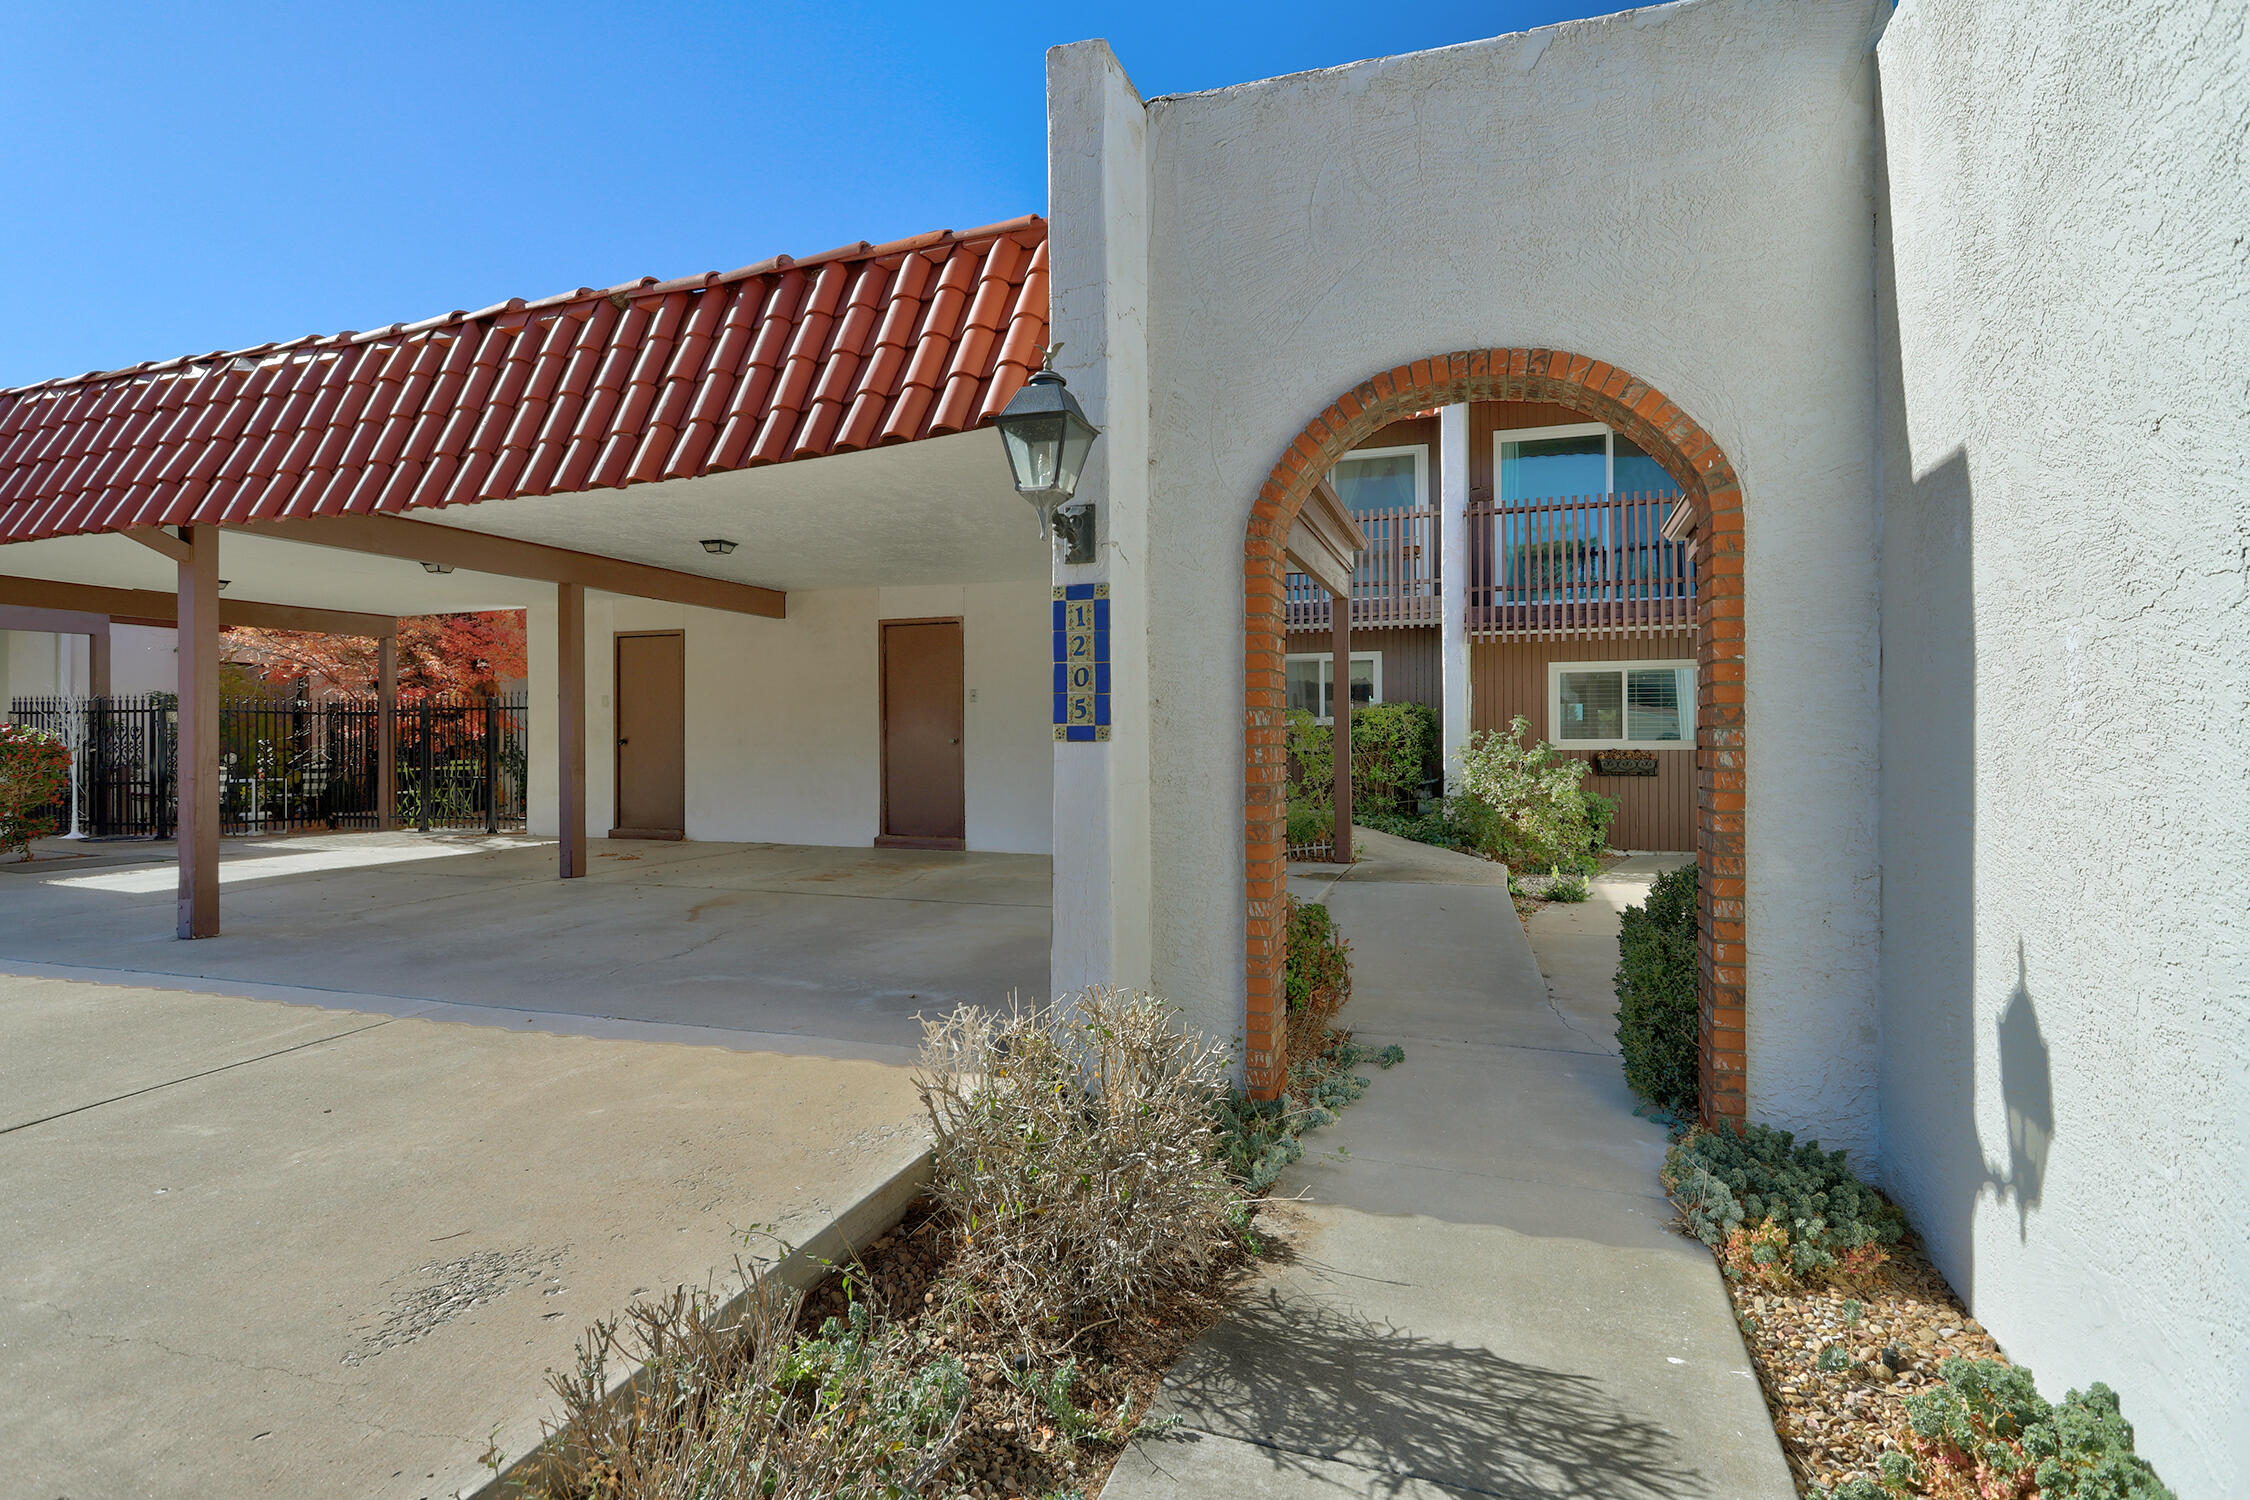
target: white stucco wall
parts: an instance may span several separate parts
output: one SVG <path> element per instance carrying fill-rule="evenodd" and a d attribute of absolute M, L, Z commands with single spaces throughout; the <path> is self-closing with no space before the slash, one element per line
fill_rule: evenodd
<path fill-rule="evenodd" d="M 1360 380 L 1407 360 L 1478 346 L 1549 345 L 1611 362 L 1655 384 L 1717 437 L 1741 473 L 1748 514 L 1751 1111 L 1859 1149 L 1873 1147 L 1877 896 L 1875 829 L 1876 647 L 1871 360 L 1872 58 L 1880 0 L 1701 0 L 1148 104 L 1148 700 L 1154 743 L 1151 847 L 1160 852 L 1152 912 L 1155 984 L 1232 1031 L 1243 1013 L 1241 540 L 1258 484 L 1305 423 Z M 1051 208 L 1057 265 L 1090 227 L 1091 195 L 1065 196 L 1059 169 Z M 1057 276 L 1057 328 L 1071 319 L 1075 288 Z M 1058 846 L 1074 840 L 1058 807 Z"/>
<path fill-rule="evenodd" d="M 879 621 L 961 616 L 966 690 L 964 738 L 967 843 L 973 851 L 1047 853 L 1050 847 L 1049 590 L 1043 583 L 994 584 L 793 591 L 784 621 L 597 594 L 587 608 L 588 828 L 597 837 L 614 824 L 614 638 L 621 631 L 683 629 L 686 637 L 686 835 L 697 840 L 869 845 L 879 832 L 880 778 Z M 553 719 L 553 609 L 550 603 L 529 612 L 532 719 L 531 829 L 556 832 Z"/>
<path fill-rule="evenodd" d="M 2051 1397 L 2099 1378 L 2118 1390 L 2145 1452 L 2184 1500 L 2250 1494 L 2250 935 L 2250 765 L 2240 754 L 2250 690 L 2250 234 L 2250 49 L 2241 6 L 1907 0 L 1879 48 L 1888 211 L 1878 243 L 1889 272 L 1882 316 L 1884 906 L 1882 1115 L 1885 1174 L 1956 1288 Z"/>

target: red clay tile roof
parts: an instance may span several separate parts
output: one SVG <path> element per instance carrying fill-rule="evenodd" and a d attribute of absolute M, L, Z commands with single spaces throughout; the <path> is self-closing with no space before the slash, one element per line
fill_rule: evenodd
<path fill-rule="evenodd" d="M 962 233 L 945 232 L 663 282 L 650 279 L 388 327 L 150 364 L 0 391 L 0 542 L 163 525 L 386 511 L 606 488 L 834 454 L 967 430 L 994 416 L 1036 367 L 1048 325 L 1047 225 L 1035 216 Z"/>

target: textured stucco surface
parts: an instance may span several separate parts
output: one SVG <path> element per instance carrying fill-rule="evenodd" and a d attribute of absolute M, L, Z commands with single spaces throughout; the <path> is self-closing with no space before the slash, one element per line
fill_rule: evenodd
<path fill-rule="evenodd" d="M 613 825 L 615 766 L 614 639 L 617 631 L 685 630 L 687 834 L 690 839 L 850 846 L 870 844 L 880 830 L 880 621 L 959 616 L 963 623 L 965 689 L 976 695 L 963 709 L 967 843 L 972 850 L 1044 854 L 1051 848 L 1048 587 L 1042 582 L 813 590 L 790 594 L 788 618 L 776 620 L 607 595 L 591 596 L 587 611 L 588 826 L 597 836 Z M 554 832 L 553 606 L 529 611 L 532 723 L 531 832 Z"/>
<path fill-rule="evenodd" d="M 1887 212 L 1878 234 L 1883 393 L 1883 1153 L 1886 1176 L 1959 1291 L 2051 1397 L 2100 1378 L 2119 1390 L 2144 1452 L 2185 1500 L 2250 1494 L 2250 1113 L 2242 1086 L 2250 1045 L 2250 774 L 2240 753 L 2250 682 L 2250 257 L 2250 45 L 2240 4 L 2027 3 L 1909 0 L 1879 48 Z"/>
<path fill-rule="evenodd" d="M 1702 0 L 1149 104 L 1148 708 L 1154 738 L 1151 846 L 1161 852 L 1151 915 L 1157 987 L 1238 1026 L 1243 1003 L 1241 552 L 1250 505 L 1271 464 L 1326 403 L 1378 370 L 1458 348 L 1557 347 L 1614 363 L 1655 385 L 1718 438 L 1741 474 L 1748 510 L 1750 1039 L 1752 1112 L 1850 1146 L 1873 1145 L 1876 960 L 1875 764 L 1876 646 L 1871 372 L 1872 0 Z M 1058 178 L 1052 221 L 1057 263 L 1091 227 Z M 1057 271 L 1057 331 L 1077 294 Z"/>

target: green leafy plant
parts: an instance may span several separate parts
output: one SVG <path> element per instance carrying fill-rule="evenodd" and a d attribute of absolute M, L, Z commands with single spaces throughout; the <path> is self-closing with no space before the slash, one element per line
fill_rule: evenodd
<path fill-rule="evenodd" d="M 1698 1107 L 1698 872 L 1692 864 L 1660 875 L 1643 904 L 1625 907 L 1620 918 L 1618 970 L 1615 975 L 1617 1032 L 1627 1082 L 1642 1098 L 1677 1114 L 1692 1115 Z"/>
<path fill-rule="evenodd" d="M 25 853 L 31 840 L 53 833 L 59 820 L 46 812 L 64 797 L 69 786 L 70 752 L 62 739 L 51 732 L 22 725 L 0 723 L 0 855 Z"/>
<path fill-rule="evenodd" d="M 1894 1497 L 1921 1496 L 1934 1500 L 2175 1500 L 2147 1462 L 2135 1453 L 2131 1426 L 2122 1417 L 2117 1395 L 2101 1383 L 2069 1392 L 2058 1406 L 2039 1396 L 2030 1371 L 2017 1366 L 1952 1357 L 1939 1364 L 1940 1386 L 1903 1402 L 1905 1420 L 1899 1447 L 1882 1455 L 1877 1479 L 1856 1478 L 1824 1494 L 1827 1500 L 1890 1500 Z"/>
<path fill-rule="evenodd" d="M 1587 901 L 1592 893 L 1590 883 L 1584 875 L 1563 876 L 1559 871 L 1551 869 L 1544 893 L 1546 899 L 1567 904 L 1579 904 Z"/>
<path fill-rule="evenodd" d="M 1349 998 L 1351 985 L 1350 944 L 1333 922 L 1325 905 L 1301 902 L 1286 896 L 1284 987 L 1288 1011 L 1331 1015 Z"/>
<path fill-rule="evenodd" d="M 1078 1359 L 1070 1355 L 1056 1368 L 1043 1372 L 1027 1365 L 1023 1370 L 1008 1369 L 1008 1382 L 1033 1399 L 1069 1444 L 1087 1440 L 1120 1445 L 1142 1431 L 1177 1425 L 1177 1418 L 1149 1422 L 1133 1418 L 1130 1395 L 1122 1399 L 1115 1414 L 1105 1419 L 1078 1405 L 1071 1391 L 1079 1375 Z"/>
<path fill-rule="evenodd" d="M 1473 737 L 1463 755 L 1461 795 L 1489 810 L 1493 821 L 1480 831 L 1485 840 L 1480 851 L 1515 866 L 1567 868 L 1584 871 L 1591 856 L 1600 849 L 1617 803 L 1583 787 L 1589 764 L 1561 753 L 1545 742 L 1528 740 L 1528 720 L 1517 714 L 1505 732 L 1484 732 Z"/>
<path fill-rule="evenodd" d="M 1863 1275 L 1877 1268 L 1905 1232 L 1904 1215 L 1848 1170 L 1845 1151 L 1822 1152 L 1815 1141 L 1798 1146 L 1790 1133 L 1752 1124 L 1745 1129 L 1695 1130 L 1671 1148 L 1660 1177 L 1693 1234 L 1718 1252 L 1727 1276 L 1778 1289 Z"/>

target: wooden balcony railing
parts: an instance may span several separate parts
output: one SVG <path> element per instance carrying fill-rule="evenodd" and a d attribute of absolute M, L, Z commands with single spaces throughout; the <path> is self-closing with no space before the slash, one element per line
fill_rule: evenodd
<path fill-rule="evenodd" d="M 1617 493 L 1468 506 L 1467 628 L 1473 636 L 1502 637 L 1587 633 L 1642 634 L 1690 629 L 1694 623 L 1694 581 L 1690 546 L 1665 540 L 1660 531 L 1678 496 Z M 1440 620 L 1439 514 L 1429 509 L 1356 513 L 1370 541 L 1355 570 L 1352 601 L 1353 628 L 1439 624 Z M 1286 582 L 1286 619 L 1291 630 L 1328 629 L 1329 603 L 1326 591 L 1305 575 L 1290 574 Z"/>
<path fill-rule="evenodd" d="M 1471 566 L 1468 582 L 1468 629 L 1472 635 L 1515 636 L 1586 633 L 1631 634 L 1692 629 L 1695 616 L 1691 547 L 1664 539 L 1661 529 L 1678 496 L 1613 493 L 1522 502 L 1470 504 L 1466 515 Z"/>
<path fill-rule="evenodd" d="M 1352 623 L 1354 628 L 1376 626 L 1434 625 L 1440 622 L 1437 561 L 1439 549 L 1438 514 L 1435 510 L 1355 511 L 1354 516 L 1370 543 L 1357 559 L 1352 590 Z M 1286 618 L 1290 630 L 1329 629 L 1329 600 L 1326 590 L 1307 575 L 1290 573 L 1285 580 Z"/>

